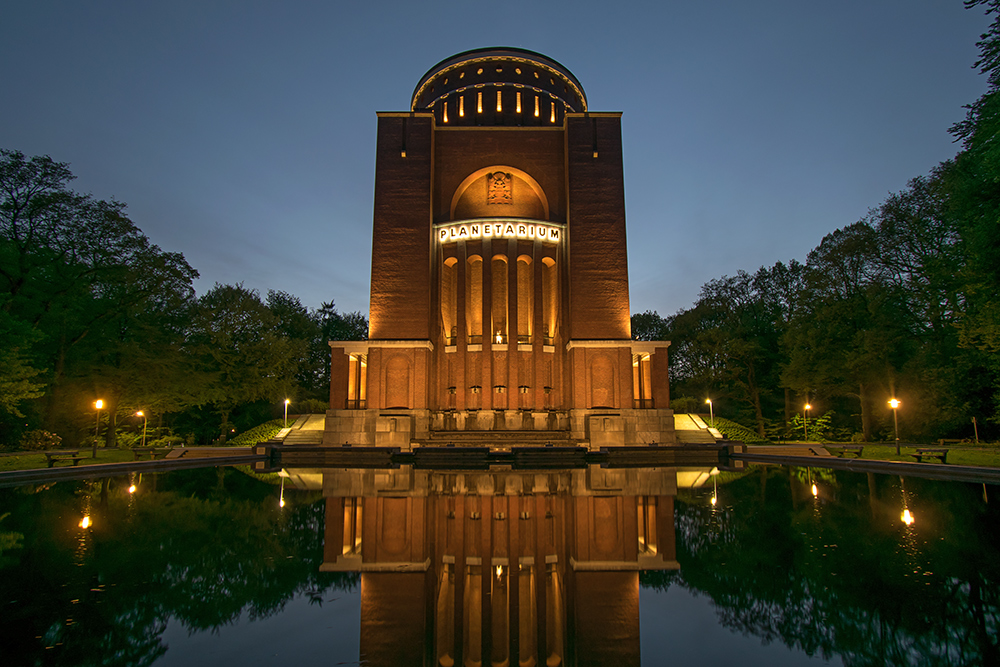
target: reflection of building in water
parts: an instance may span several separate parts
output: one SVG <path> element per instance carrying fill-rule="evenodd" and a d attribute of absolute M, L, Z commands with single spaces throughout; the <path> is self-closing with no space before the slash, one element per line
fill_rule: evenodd
<path fill-rule="evenodd" d="M 434 472 L 415 469 L 323 471 L 321 484 L 327 504 L 323 570 L 362 572 L 361 653 L 369 665 L 639 665 L 639 570 L 676 568 L 673 505 L 679 477 L 674 469 L 604 469 L 594 466 L 586 469 L 536 472 L 493 471 L 473 472 Z M 685 483 L 705 478 L 705 474 L 684 475 Z"/>
<path fill-rule="evenodd" d="M 408 111 L 378 113 L 369 341 L 332 341 L 330 405 L 322 443 L 411 447 L 452 443 L 502 445 L 553 442 L 588 444 L 592 447 L 675 443 L 673 414 L 669 409 L 666 341 L 631 341 L 626 242 L 621 113 L 589 111 L 582 85 L 570 71 L 547 56 L 519 49 L 493 48 L 462 53 L 437 64 L 419 81 Z"/>

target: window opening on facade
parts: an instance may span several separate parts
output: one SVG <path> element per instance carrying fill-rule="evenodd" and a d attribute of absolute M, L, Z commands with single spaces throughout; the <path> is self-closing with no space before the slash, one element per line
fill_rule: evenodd
<path fill-rule="evenodd" d="M 555 260 L 549 256 L 542 259 L 543 264 L 542 273 L 542 306 L 543 320 L 542 327 L 543 345 L 554 345 L 554 340 L 556 325 L 557 284 L 557 266 Z"/>
<path fill-rule="evenodd" d="M 456 346 L 457 322 L 457 260 L 454 256 L 444 259 L 441 275 L 441 307 L 442 327 L 445 334 L 445 346 Z"/>
<path fill-rule="evenodd" d="M 520 255 L 517 260 L 517 304 L 518 308 L 517 315 L 518 320 L 517 327 L 517 344 L 530 344 L 532 331 L 532 317 L 534 309 L 534 290 L 531 258 L 525 255 Z"/>
<path fill-rule="evenodd" d="M 466 284 L 466 324 L 468 335 L 468 343 L 474 345 L 482 344 L 483 326 L 482 318 L 483 312 L 483 259 L 477 255 L 469 256 Z"/>
<path fill-rule="evenodd" d="M 349 360 L 348 397 L 346 409 L 366 409 L 367 360 L 367 355 L 359 354 L 351 354 Z"/>
<path fill-rule="evenodd" d="M 505 345 L 508 341 L 507 317 L 508 309 L 508 268 L 506 256 L 496 255 L 491 263 L 492 299 L 492 324 L 491 335 L 494 345 Z"/>
<path fill-rule="evenodd" d="M 634 354 L 632 363 L 633 369 L 633 407 L 636 409 L 648 409 L 653 408 L 650 366 L 650 354 Z"/>

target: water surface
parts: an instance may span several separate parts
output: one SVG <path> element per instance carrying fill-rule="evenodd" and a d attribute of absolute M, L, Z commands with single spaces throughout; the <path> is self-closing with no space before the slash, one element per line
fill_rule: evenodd
<path fill-rule="evenodd" d="M 290 470 L 264 477 L 229 467 L 0 489 L 0 662 L 6 665 L 435 664 L 717 664 L 738 661 L 740 665 L 996 664 L 1000 590 L 996 487 L 817 470 L 759 467 L 740 473 L 687 469 L 524 471 L 424 471 L 402 470 Z"/>

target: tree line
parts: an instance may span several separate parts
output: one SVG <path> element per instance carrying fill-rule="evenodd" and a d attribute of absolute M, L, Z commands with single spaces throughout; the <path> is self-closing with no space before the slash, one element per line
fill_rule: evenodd
<path fill-rule="evenodd" d="M 265 297 L 241 284 L 216 286 L 197 297 L 192 283 L 198 274 L 179 253 L 166 252 L 153 244 L 127 215 L 123 202 L 99 200 L 68 188 L 73 176 L 67 165 L 45 156 L 27 157 L 19 151 L 0 151 L 0 445 L 17 446 L 26 430 L 41 429 L 58 434 L 66 444 L 77 444 L 99 432 L 105 444 L 113 446 L 123 423 L 141 410 L 153 426 L 170 427 L 201 443 L 253 426 L 268 418 L 283 399 L 327 401 L 329 382 L 329 339 L 366 339 L 368 321 L 362 313 L 339 313 L 332 300 L 313 310 L 287 292 L 269 291 Z M 103 399 L 103 422 L 93 404 Z"/>
<path fill-rule="evenodd" d="M 980 57 L 975 66 L 988 76 L 988 91 L 967 109 L 966 118 L 950 130 L 962 146 L 956 157 L 911 180 L 904 190 L 892 194 L 860 220 L 826 235 L 801 264 L 796 260 L 716 279 L 704 284 L 694 305 L 665 318 L 652 311 L 632 316 L 635 338 L 672 340 L 671 367 L 675 408 L 695 411 L 709 396 L 722 411 L 755 428 L 761 436 L 780 437 L 789 431 L 792 419 L 810 403 L 813 416 L 832 411 L 833 435 L 867 441 L 888 436 L 894 420 L 887 402 L 893 396 L 902 402 L 898 415 L 902 437 L 912 439 L 957 438 L 996 436 L 1000 410 L 1000 89 L 1000 0 L 966 0 L 966 8 L 981 6 L 995 20 L 978 43 Z"/>

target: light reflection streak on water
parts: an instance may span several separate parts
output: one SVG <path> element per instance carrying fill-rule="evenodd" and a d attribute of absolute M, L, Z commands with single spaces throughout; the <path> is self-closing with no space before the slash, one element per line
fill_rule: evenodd
<path fill-rule="evenodd" d="M 910 508 L 913 504 L 914 498 L 913 494 L 906 489 L 904 478 L 899 477 L 902 508 L 900 516 L 900 522 L 903 526 L 900 545 L 907 558 L 909 572 L 903 576 L 921 576 L 930 578 L 934 574 L 924 568 L 922 561 L 924 543 L 917 534 L 917 520 Z M 926 585 L 931 585 L 929 578 Z"/>
<path fill-rule="evenodd" d="M 83 497 L 83 501 L 81 511 L 82 520 L 76 525 L 77 535 L 73 561 L 76 566 L 82 567 L 91 542 L 91 533 L 90 529 L 93 525 L 92 514 L 92 496 L 87 492 Z"/>

